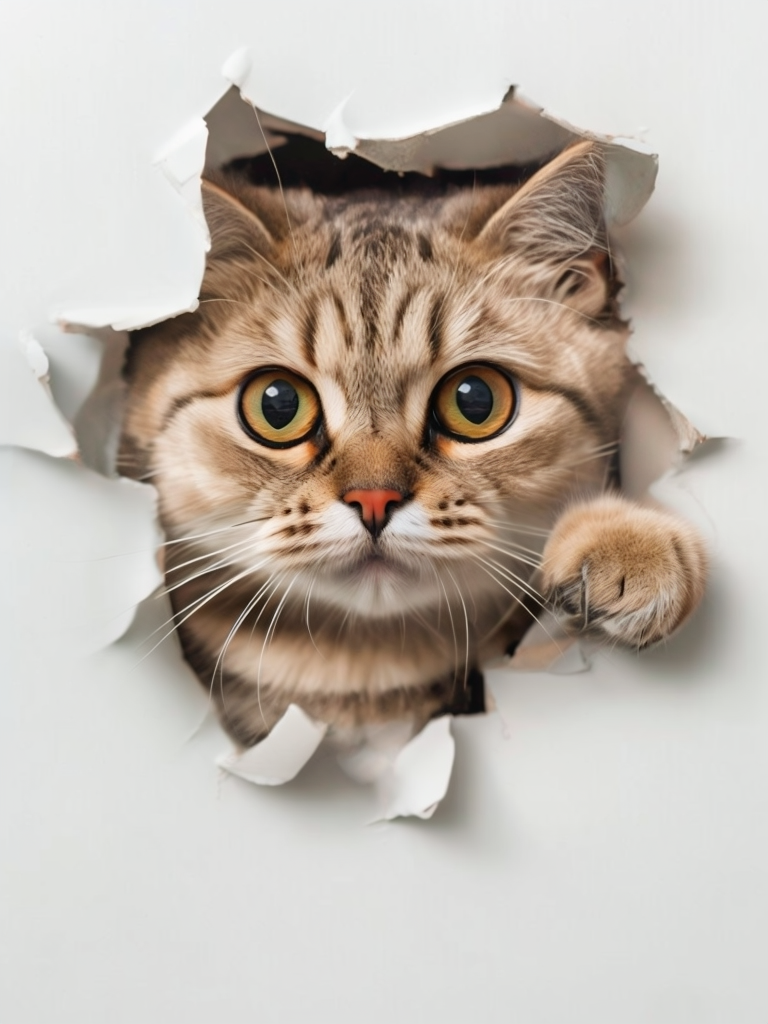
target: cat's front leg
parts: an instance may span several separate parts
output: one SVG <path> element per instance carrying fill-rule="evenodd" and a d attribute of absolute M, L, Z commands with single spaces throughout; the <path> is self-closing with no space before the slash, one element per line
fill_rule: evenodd
<path fill-rule="evenodd" d="M 665 511 L 643 507 L 614 494 L 572 506 L 559 517 L 544 550 L 542 566 L 542 590 L 568 631 L 585 633 L 632 647 L 643 647 L 666 638 L 680 626 L 696 608 L 703 594 L 707 575 L 707 557 L 702 540 L 694 528 Z"/>

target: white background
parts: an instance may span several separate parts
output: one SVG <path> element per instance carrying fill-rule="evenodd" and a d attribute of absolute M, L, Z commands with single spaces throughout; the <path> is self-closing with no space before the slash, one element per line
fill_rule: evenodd
<path fill-rule="evenodd" d="M 768 692 L 765 680 L 766 334 L 766 21 L 758 4 L 474 1 L 471 5 L 389 0 L 384 4 L 183 0 L 116 2 L 34 0 L 4 6 L 0 28 L 0 320 L 3 367 L 14 363 L 18 331 L 31 328 L 51 351 L 53 387 L 65 412 L 73 412 L 96 372 L 97 345 L 83 338 L 57 338 L 48 321 L 64 309 L 86 305 L 182 308 L 193 300 L 202 259 L 199 229 L 152 161 L 173 136 L 211 107 L 226 86 L 219 69 L 237 48 L 250 46 L 261 107 L 320 128 L 347 96 L 347 123 L 361 135 L 404 134 L 485 108 L 509 83 L 580 128 L 643 136 L 661 158 L 657 192 L 627 237 L 635 349 L 663 390 L 704 432 L 735 438 L 696 460 L 679 482 L 707 528 L 715 557 L 711 589 L 697 621 L 665 648 L 640 656 L 613 651 L 582 676 L 517 676 L 496 687 L 507 729 L 497 715 L 456 722 L 457 760 L 451 791 L 432 821 L 364 826 L 370 799 L 326 759 L 278 791 L 218 779 L 212 760 L 228 743 L 210 722 L 193 736 L 206 700 L 169 640 L 147 657 L 141 643 L 167 613 L 155 600 L 117 644 L 84 655 L 84 646 L 116 635 L 151 573 L 151 530 L 126 525 L 145 498 L 51 456 L 12 446 L 0 452 L 1 797 L 3 878 L 1 1019 L 16 1022 L 481 1021 L 762 1024 L 768 1017 Z M 0 398 L 5 440 L 32 445 L 39 413 L 17 370 L 3 369 Z"/>

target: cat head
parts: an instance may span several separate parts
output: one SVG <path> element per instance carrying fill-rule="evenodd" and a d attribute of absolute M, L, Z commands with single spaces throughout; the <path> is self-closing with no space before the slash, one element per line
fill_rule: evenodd
<path fill-rule="evenodd" d="M 363 192 L 330 199 L 302 190 L 261 189 L 236 179 L 215 178 L 202 186 L 211 244 L 198 310 L 135 334 L 127 366 L 129 398 L 123 438 L 123 464 L 152 481 L 159 490 L 162 522 L 171 537 L 199 536 L 197 547 L 255 581 L 275 573 L 330 607 L 379 618 L 439 603 L 448 588 L 465 588 L 477 599 L 498 588 L 515 557 L 526 564 L 525 551 L 572 495 L 600 486 L 622 414 L 627 371 L 626 326 L 618 317 L 615 274 L 604 221 L 604 159 L 598 146 L 584 142 L 563 152 L 523 185 L 461 189 L 440 198 Z"/>

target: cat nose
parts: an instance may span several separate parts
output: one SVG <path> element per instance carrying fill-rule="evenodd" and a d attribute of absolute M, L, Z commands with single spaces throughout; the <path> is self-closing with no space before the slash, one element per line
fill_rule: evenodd
<path fill-rule="evenodd" d="M 384 529 L 395 508 L 404 502 L 405 498 L 401 492 L 387 489 L 354 489 L 347 492 L 342 496 L 342 500 L 356 508 L 364 525 L 374 537 L 378 536 Z"/>

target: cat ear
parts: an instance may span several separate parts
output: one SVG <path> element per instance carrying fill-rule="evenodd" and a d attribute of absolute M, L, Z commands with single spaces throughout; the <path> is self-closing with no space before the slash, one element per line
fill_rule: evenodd
<path fill-rule="evenodd" d="M 226 189 L 220 183 L 203 179 L 202 184 L 202 195 L 203 207 L 211 238 L 211 247 L 208 257 L 208 262 L 245 259 L 252 260 L 255 255 L 268 256 L 274 247 L 276 241 L 259 216 L 242 202 L 241 198 Z"/>
<path fill-rule="evenodd" d="M 477 237 L 480 242 L 504 254 L 516 253 L 542 271 L 550 297 L 582 312 L 597 316 L 613 298 L 613 271 L 603 210 L 605 187 L 605 160 L 601 146 L 586 140 L 569 147 L 532 177 L 500 208 L 488 220 Z"/>

